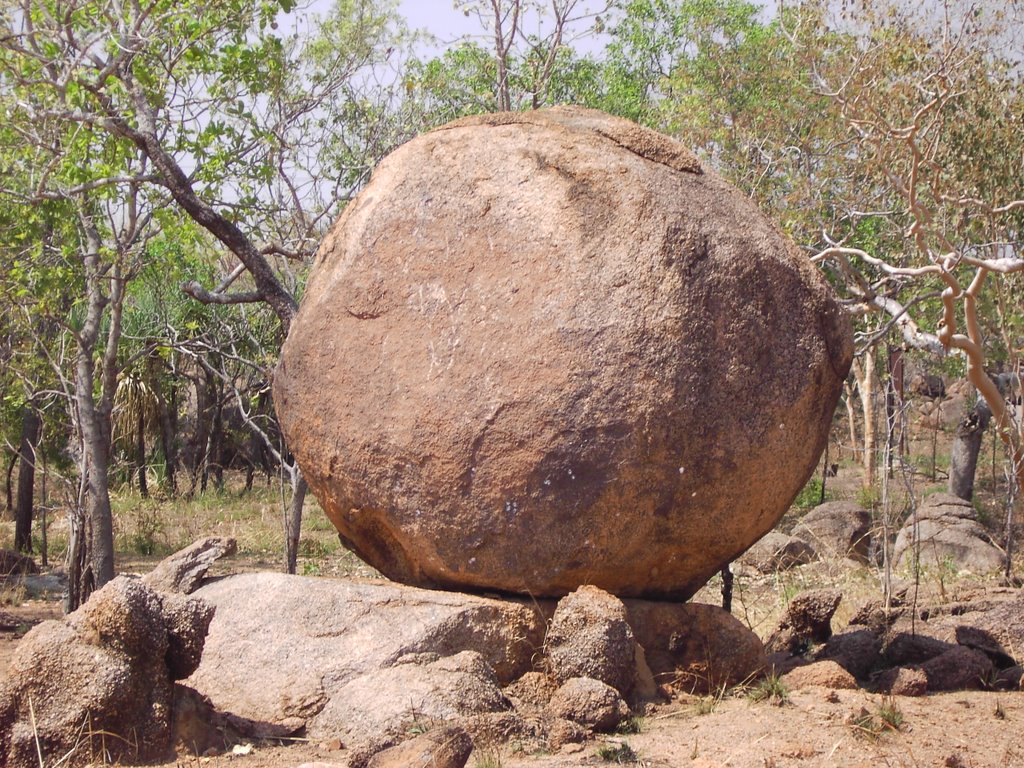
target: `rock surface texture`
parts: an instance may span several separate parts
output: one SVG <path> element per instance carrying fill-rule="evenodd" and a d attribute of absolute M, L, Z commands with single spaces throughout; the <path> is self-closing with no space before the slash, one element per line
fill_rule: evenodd
<path fill-rule="evenodd" d="M 556 597 L 588 583 L 618 595 L 684 598 L 774 526 L 816 465 L 853 352 L 849 326 L 826 283 L 809 263 L 749 202 L 674 141 L 621 119 L 576 107 L 526 113 L 488 115 L 461 120 L 413 140 L 380 163 L 371 181 L 325 238 L 275 376 L 274 398 L 287 440 L 328 516 L 355 552 L 393 580 L 422 586 L 489 589 Z"/>
<path fill-rule="evenodd" d="M 919 544 L 919 564 L 926 569 L 940 569 L 949 565 L 961 570 L 965 569 L 977 573 L 987 573 L 999 570 L 1005 564 L 1002 550 L 995 546 L 978 520 L 976 512 L 970 502 L 945 493 L 939 493 L 925 499 L 915 514 L 910 517 L 898 533 L 894 547 L 894 559 L 898 567 L 910 571 L 913 566 L 913 554 Z"/>
<path fill-rule="evenodd" d="M 556 680 L 561 683 L 573 678 L 590 678 L 601 681 L 615 689 L 623 696 L 628 696 L 632 690 L 637 672 L 636 647 L 632 630 L 627 621 L 627 609 L 619 599 L 588 584 L 560 600 L 554 613 L 546 639 L 546 651 L 551 663 L 551 671 Z"/>
<path fill-rule="evenodd" d="M 832 501 L 817 506 L 801 519 L 792 532 L 792 536 L 809 544 L 821 555 L 841 558 L 846 557 L 867 563 L 870 546 L 871 516 L 868 510 L 853 502 L 845 501 Z"/>
<path fill-rule="evenodd" d="M 120 577 L 96 592 L 82 608 L 60 621 L 47 621 L 30 631 L 18 647 L 0 691 L 0 765 L 16 768 L 58 763 L 75 765 L 92 761 L 117 763 L 153 759 L 170 750 L 173 680 L 189 676 L 197 667 L 214 609 L 199 599 L 158 594 L 140 581 Z"/>
<path fill-rule="evenodd" d="M 187 682 L 217 709 L 266 732 L 296 732 L 302 729 L 312 738 L 337 738 L 364 752 L 392 745 L 415 724 L 510 709 L 511 705 L 499 689 L 530 669 L 534 653 L 543 645 L 544 619 L 527 603 L 369 582 L 358 583 L 264 573 L 235 576 L 203 586 L 196 594 L 217 608 L 201 666 Z"/>

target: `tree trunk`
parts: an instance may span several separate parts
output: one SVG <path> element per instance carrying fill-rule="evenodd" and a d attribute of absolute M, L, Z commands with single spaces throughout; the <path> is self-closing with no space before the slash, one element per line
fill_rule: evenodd
<path fill-rule="evenodd" d="M 32 528 L 36 457 L 42 424 L 40 416 L 32 405 L 28 403 L 23 410 L 22 429 L 19 451 L 20 464 L 18 476 L 17 499 L 15 510 L 15 549 L 21 552 L 32 553 L 31 532 Z"/>
<path fill-rule="evenodd" d="M 862 455 L 863 477 L 863 487 L 868 488 L 873 487 L 875 482 L 876 446 L 876 424 L 874 404 L 874 373 L 875 365 L 873 349 L 868 349 L 862 358 L 863 364 L 854 359 L 853 371 L 857 381 L 860 396 L 863 421 L 863 450 Z"/>
<path fill-rule="evenodd" d="M 294 471 L 298 477 L 293 484 L 293 492 L 290 507 L 287 513 L 285 521 L 286 547 L 286 572 L 290 574 L 296 574 L 298 548 L 300 537 L 301 525 L 304 502 L 309 485 L 297 467 Z"/>
<path fill-rule="evenodd" d="M 176 465 L 176 455 L 174 443 L 174 436 L 176 432 L 174 421 L 168 399 L 164 397 L 163 389 L 157 377 L 154 377 L 155 385 L 154 387 L 158 405 L 161 434 L 161 448 L 164 455 L 166 483 L 171 496 L 177 496 Z M 172 391 L 170 401 L 174 404 L 174 396 Z"/>
<path fill-rule="evenodd" d="M 139 490 L 142 498 L 149 498 L 146 467 L 145 418 L 140 414 L 138 421 L 136 433 L 136 465 L 138 470 Z"/>
<path fill-rule="evenodd" d="M 13 485 L 12 481 L 14 469 L 17 463 L 18 457 L 18 453 L 14 451 L 11 455 L 6 474 L 6 509 L 9 513 L 14 508 L 13 495 Z"/>
<path fill-rule="evenodd" d="M 983 399 L 979 399 L 975 407 L 962 418 L 958 425 L 952 446 L 948 486 L 949 493 L 967 501 L 972 501 L 978 459 L 983 441 L 984 432 L 992 416 L 991 410 Z"/>

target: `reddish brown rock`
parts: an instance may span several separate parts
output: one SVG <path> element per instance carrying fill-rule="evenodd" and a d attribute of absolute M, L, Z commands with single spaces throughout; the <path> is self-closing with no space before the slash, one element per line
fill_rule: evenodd
<path fill-rule="evenodd" d="M 895 695 L 914 697 L 923 696 L 928 690 L 928 676 L 921 670 L 916 668 L 902 667 L 895 667 L 885 671 L 878 677 L 877 686 L 879 691 Z"/>
<path fill-rule="evenodd" d="M 638 600 L 625 600 L 631 625 L 637 642 L 643 648 L 645 661 L 656 683 L 684 693 L 708 693 L 749 680 L 765 667 L 766 661 L 763 644 L 756 634 L 735 617 L 717 606 L 695 603 L 678 604 Z"/>
<path fill-rule="evenodd" d="M 573 678 L 592 678 L 611 686 L 624 696 L 628 696 L 632 690 L 637 672 L 636 649 L 633 632 L 627 622 L 627 610 L 621 600 L 588 584 L 560 600 L 554 613 L 546 638 L 545 646 L 554 679 L 561 683 Z"/>
<path fill-rule="evenodd" d="M 825 687 L 835 689 L 856 689 L 858 686 L 853 676 L 836 662 L 829 660 L 823 660 L 795 668 L 784 675 L 782 679 L 788 689 L 795 690 L 808 687 Z"/>
<path fill-rule="evenodd" d="M 60 621 L 46 621 L 29 632 L 18 646 L 0 690 L 0 765 L 12 768 L 57 764 L 80 765 L 103 755 L 103 761 L 113 763 L 148 760 L 164 755 L 171 748 L 171 718 L 174 680 L 191 674 L 199 660 L 214 608 L 200 600 L 177 595 L 160 595 L 139 581 L 120 576 L 95 593 L 84 606 Z"/>
<path fill-rule="evenodd" d="M 776 524 L 817 463 L 853 350 L 848 323 L 821 275 L 750 203 L 677 143 L 622 119 L 575 108 L 473 117 L 420 136 L 385 159 L 324 241 L 275 377 L 274 399 L 288 441 L 323 508 L 354 551 L 391 578 L 424 587 L 485 588 L 555 597 L 589 582 L 618 595 L 686 597 Z"/>

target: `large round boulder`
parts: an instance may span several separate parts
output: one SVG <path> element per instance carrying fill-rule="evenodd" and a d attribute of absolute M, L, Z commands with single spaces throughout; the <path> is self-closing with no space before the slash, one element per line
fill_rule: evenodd
<path fill-rule="evenodd" d="M 830 289 L 808 260 L 741 195 L 672 140 L 619 118 L 575 107 L 527 113 L 488 115 L 461 120 L 410 141 L 386 158 L 324 240 L 275 376 L 275 402 L 287 441 L 326 512 L 352 550 L 392 579 L 423 586 L 493 589 L 553 597 L 590 583 L 615 594 L 685 597 L 774 526 L 816 465 L 853 352 L 849 326 Z"/>

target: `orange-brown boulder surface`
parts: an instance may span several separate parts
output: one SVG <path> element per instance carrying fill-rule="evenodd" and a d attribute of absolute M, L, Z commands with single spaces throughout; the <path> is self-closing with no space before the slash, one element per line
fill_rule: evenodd
<path fill-rule="evenodd" d="M 774 526 L 816 465 L 852 354 L 851 331 L 830 289 L 808 260 L 740 194 L 673 140 L 618 118 L 576 107 L 526 113 L 486 115 L 457 121 L 403 145 L 383 161 L 321 245 L 300 311 L 292 324 L 275 380 L 275 401 L 287 441 L 327 514 L 353 551 L 392 579 L 421 586 L 559 595 L 590 583 L 615 594 L 684 598 Z"/>

